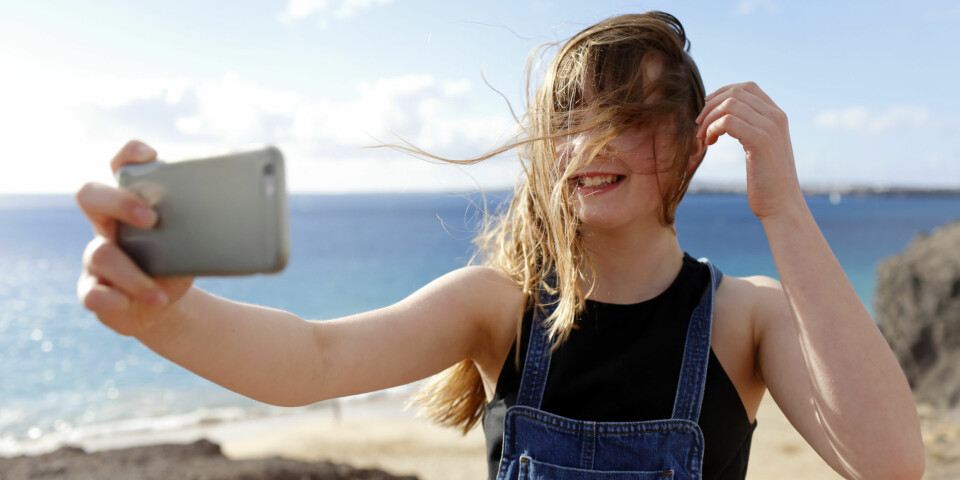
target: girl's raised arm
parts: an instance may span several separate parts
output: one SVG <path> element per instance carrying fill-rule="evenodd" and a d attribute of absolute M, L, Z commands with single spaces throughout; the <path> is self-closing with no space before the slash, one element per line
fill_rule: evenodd
<path fill-rule="evenodd" d="M 434 374 L 459 361 L 484 354 L 489 345 L 490 321 L 516 318 L 521 301 L 521 290 L 504 274 L 491 268 L 469 267 L 448 273 L 393 306 L 337 320 L 308 322 L 288 312 L 230 301 L 192 287 L 192 278 L 152 278 L 141 272 L 116 244 L 116 222 L 123 221 L 147 228 L 157 220 L 147 205 L 133 194 L 107 185 L 87 184 L 77 193 L 77 200 L 97 234 L 86 250 L 77 293 L 84 306 L 95 313 L 102 322 L 119 333 L 135 337 L 150 348 L 178 364 L 218 384 L 259 401 L 282 406 L 304 405 L 325 399 L 401 385 Z M 152 161 L 157 153 L 140 142 L 131 142 L 118 153 L 111 165 L 115 171 L 125 164 Z"/>
<path fill-rule="evenodd" d="M 815 222 L 805 202 L 797 179 L 786 116 L 753 82 L 724 87 L 707 97 L 707 104 L 697 121 L 701 126 L 698 135 L 710 145 L 723 133 L 738 139 L 746 151 L 748 197 L 751 208 L 763 224 L 782 284 L 768 278 L 754 278 L 753 319 L 756 326 L 758 368 L 774 399 L 800 433 L 832 467 L 847 478 L 890 479 L 921 478 L 924 468 L 924 452 L 913 396 L 899 364 L 847 278 Z"/>

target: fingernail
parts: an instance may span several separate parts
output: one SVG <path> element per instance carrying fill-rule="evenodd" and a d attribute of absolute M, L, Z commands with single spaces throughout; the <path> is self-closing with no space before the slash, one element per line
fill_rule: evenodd
<path fill-rule="evenodd" d="M 153 209 L 143 206 L 139 206 L 135 208 L 134 215 L 139 223 L 147 227 L 153 226 L 157 219 L 157 216 Z"/>
<path fill-rule="evenodd" d="M 149 296 L 146 300 L 148 304 L 158 307 L 161 307 L 166 305 L 168 301 L 168 297 L 166 295 L 163 291 L 156 291 Z"/>
<path fill-rule="evenodd" d="M 135 155 L 137 160 L 148 160 L 152 158 L 156 155 L 156 151 L 147 145 L 141 143 L 136 147 Z"/>

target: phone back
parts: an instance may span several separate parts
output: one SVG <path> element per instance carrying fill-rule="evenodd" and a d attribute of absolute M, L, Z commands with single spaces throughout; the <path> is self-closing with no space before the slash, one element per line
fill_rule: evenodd
<path fill-rule="evenodd" d="M 263 149 L 195 160 L 188 160 L 169 163 L 162 162 L 125 166 L 117 174 L 119 185 L 140 196 L 158 212 L 159 220 L 153 229 L 141 229 L 121 223 L 118 233 L 118 244 L 145 272 L 153 276 L 218 275 L 235 275 L 276 272 L 283 269 L 289 256 L 289 234 L 283 157 L 275 146 Z"/>

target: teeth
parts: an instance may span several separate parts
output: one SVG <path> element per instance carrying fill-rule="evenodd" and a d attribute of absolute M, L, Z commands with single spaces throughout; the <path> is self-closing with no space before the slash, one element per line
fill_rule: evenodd
<path fill-rule="evenodd" d="M 617 179 L 617 175 L 598 175 L 600 176 L 580 177 L 579 180 L 579 184 L 584 187 L 591 188 L 598 188 L 614 183 Z"/>

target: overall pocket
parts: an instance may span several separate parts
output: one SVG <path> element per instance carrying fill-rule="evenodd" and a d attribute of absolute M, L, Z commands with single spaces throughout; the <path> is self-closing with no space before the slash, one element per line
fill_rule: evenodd
<path fill-rule="evenodd" d="M 519 473 L 518 480 L 675 480 L 673 469 L 666 469 L 655 471 L 604 471 L 590 470 L 559 466 L 535 460 L 527 455 L 522 455 L 519 460 Z"/>

